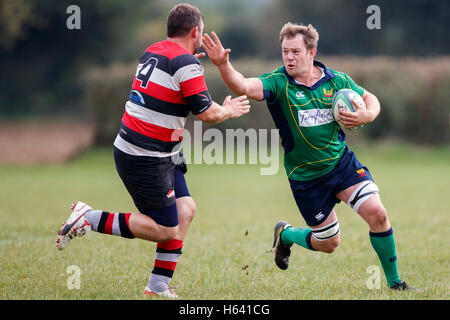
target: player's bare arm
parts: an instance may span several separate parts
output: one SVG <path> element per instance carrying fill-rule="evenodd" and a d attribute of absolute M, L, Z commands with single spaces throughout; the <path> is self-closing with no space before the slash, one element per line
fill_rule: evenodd
<path fill-rule="evenodd" d="M 219 123 L 229 119 L 237 118 L 249 112 L 250 108 L 249 101 L 245 95 L 231 99 L 231 96 L 227 96 L 224 101 L 222 105 L 217 104 L 216 102 L 212 102 L 212 105 L 205 111 L 195 116 L 199 119 L 204 122 L 213 123 Z"/>
<path fill-rule="evenodd" d="M 362 98 L 366 104 L 366 108 L 359 105 L 356 101 L 352 100 L 352 102 L 355 107 L 356 112 L 351 112 L 339 111 L 339 113 L 341 120 L 340 120 L 343 125 L 348 128 L 352 128 L 372 122 L 376 119 L 380 112 L 380 104 L 378 98 L 373 94 L 366 90 L 365 89 Z"/>
<path fill-rule="evenodd" d="M 210 37 L 208 34 L 204 34 L 202 41 L 202 47 L 208 55 L 209 59 L 218 67 L 220 74 L 228 88 L 237 95 L 246 95 L 249 99 L 258 100 L 258 101 L 262 100 L 264 96 L 263 85 L 260 79 L 256 78 L 246 78 L 232 66 L 229 60 L 229 53 L 232 51 L 229 48 L 225 49 L 222 44 L 216 33 L 213 30 Z"/>

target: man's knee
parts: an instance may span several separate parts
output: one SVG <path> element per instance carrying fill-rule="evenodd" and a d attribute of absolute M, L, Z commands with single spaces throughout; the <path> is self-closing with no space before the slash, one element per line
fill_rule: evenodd
<path fill-rule="evenodd" d="M 158 242 L 163 242 L 167 241 L 172 240 L 177 236 L 179 228 L 178 224 L 177 226 L 173 227 L 160 227 L 160 231 L 158 237 Z"/>
<path fill-rule="evenodd" d="M 194 200 L 190 197 L 182 197 L 184 198 L 177 199 L 177 205 L 179 214 L 181 218 L 182 219 L 187 221 L 190 222 L 192 221 L 195 215 L 196 211 L 196 205 Z"/>
<path fill-rule="evenodd" d="M 386 209 L 381 205 L 376 206 L 372 207 L 374 208 L 370 208 L 369 221 L 369 225 L 372 227 L 382 227 L 386 225 L 388 221 Z"/>
<path fill-rule="evenodd" d="M 327 240 L 323 242 L 321 249 L 322 249 L 321 251 L 325 253 L 330 253 L 334 252 L 337 248 L 340 242 L 340 237 L 341 236 L 337 235 L 336 236 Z"/>
<path fill-rule="evenodd" d="M 316 229 L 311 228 L 312 234 L 312 238 L 314 239 L 314 243 L 313 247 L 317 250 L 327 253 L 331 253 L 335 251 L 339 244 L 340 240 L 340 228 L 337 220 L 320 228 L 314 228 Z"/>

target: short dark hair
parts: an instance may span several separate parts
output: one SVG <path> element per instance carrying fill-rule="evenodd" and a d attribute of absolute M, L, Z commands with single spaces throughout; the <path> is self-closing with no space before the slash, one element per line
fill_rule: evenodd
<path fill-rule="evenodd" d="M 189 33 L 192 28 L 198 26 L 199 28 L 203 17 L 200 11 L 197 7 L 185 3 L 181 3 L 173 7 L 169 13 L 167 20 L 167 37 L 179 37 L 184 36 Z"/>

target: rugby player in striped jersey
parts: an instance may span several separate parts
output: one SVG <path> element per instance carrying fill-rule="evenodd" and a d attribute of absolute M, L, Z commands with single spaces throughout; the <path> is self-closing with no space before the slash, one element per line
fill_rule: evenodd
<path fill-rule="evenodd" d="M 378 192 L 378 188 L 374 182 L 368 169 L 360 162 L 346 144 L 345 133 L 333 117 L 331 111 L 331 102 L 334 93 L 343 88 L 350 88 L 357 92 L 365 102 L 367 109 L 354 102 L 356 113 L 339 111 L 345 127 L 352 128 L 374 121 L 380 111 L 380 105 L 376 96 L 356 84 L 348 75 L 331 69 L 315 59 L 319 34 L 312 25 L 304 26 L 286 22 L 280 33 L 280 40 L 284 65 L 269 73 L 253 78 L 246 78 L 233 68 L 229 60 L 230 48 L 225 50 L 215 32 L 204 35 L 202 46 L 213 63 L 217 66 L 226 85 L 236 94 L 244 94 L 255 100 L 265 100 L 276 126 L 279 130 L 285 155 L 284 164 L 294 198 L 308 227 L 295 228 L 283 220 L 275 224 L 273 248 L 276 265 L 283 270 L 288 269 L 291 245 L 296 244 L 309 250 L 331 253 L 337 248 L 340 240 L 340 229 L 334 205 L 342 201 L 346 203 L 360 215 L 368 225 L 370 242 L 382 265 L 389 288 L 397 290 L 407 290 L 412 289 L 398 276 L 397 257 L 393 231 Z"/>
<path fill-rule="evenodd" d="M 169 285 L 182 250 L 183 241 L 196 210 L 195 203 L 189 192 L 184 175 L 187 169 L 180 151 L 183 131 L 187 116 L 191 111 L 199 120 L 211 123 L 218 123 L 233 118 L 239 117 L 249 112 L 250 106 L 246 96 L 240 96 L 233 99 L 229 95 L 221 105 L 211 100 L 205 81 L 203 68 L 198 58 L 205 54 L 196 54 L 201 45 L 203 30 L 203 17 L 198 8 L 187 4 L 179 4 L 172 8 L 167 19 L 167 40 L 150 45 L 141 56 L 132 85 L 129 99 L 126 103 L 119 132 L 114 143 L 114 157 L 117 171 L 138 209 L 139 213 L 116 213 L 100 210 L 95 210 L 86 204 L 78 202 L 72 206 L 72 213 L 58 233 L 57 246 L 62 251 L 70 240 L 91 230 L 102 233 L 121 236 L 125 238 L 137 238 L 157 242 L 155 261 L 144 295 L 156 295 L 169 298 L 178 297 Z"/>

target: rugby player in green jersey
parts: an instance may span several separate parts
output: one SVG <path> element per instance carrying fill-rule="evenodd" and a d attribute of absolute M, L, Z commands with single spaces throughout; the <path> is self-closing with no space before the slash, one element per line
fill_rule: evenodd
<path fill-rule="evenodd" d="M 349 129 L 372 122 L 380 113 L 380 105 L 376 96 L 356 84 L 348 75 L 331 69 L 315 59 L 319 35 L 314 27 L 287 23 L 281 28 L 280 39 L 284 65 L 270 73 L 264 74 L 258 77 L 246 78 L 233 67 L 229 60 L 230 49 L 225 49 L 214 32 L 203 35 L 202 46 L 211 60 L 217 67 L 226 85 L 237 95 L 244 95 L 253 100 L 265 100 L 276 126 L 279 130 L 284 150 L 284 164 L 293 195 L 307 226 L 302 228 L 296 228 L 284 221 L 278 222 L 275 226 L 273 248 L 276 266 L 284 270 L 289 266 L 290 247 L 295 244 L 311 250 L 331 253 L 336 249 L 340 240 L 340 230 L 335 208 L 336 204 L 343 201 L 353 208 L 368 224 L 370 241 L 381 262 L 389 288 L 397 290 L 406 290 L 411 289 L 399 276 L 393 231 L 382 203 L 376 186 L 367 167 L 360 163 L 353 152 L 346 145 L 344 132 L 332 116 L 331 103 L 334 93 L 343 88 L 349 88 L 361 95 L 366 105 L 366 109 L 354 102 L 356 112 L 340 112 L 343 125 Z"/>

